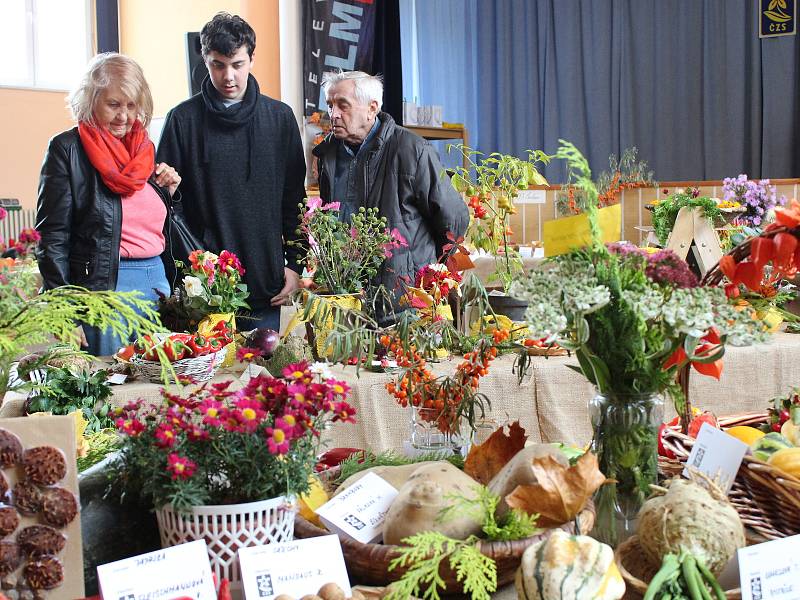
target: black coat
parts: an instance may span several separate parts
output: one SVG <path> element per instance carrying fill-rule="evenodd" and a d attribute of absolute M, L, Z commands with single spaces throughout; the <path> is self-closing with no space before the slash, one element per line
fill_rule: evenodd
<path fill-rule="evenodd" d="M 389 114 L 382 112 L 378 115 L 381 123 L 376 134 L 368 143 L 364 160 L 360 159 L 355 172 L 355 194 L 360 206 L 377 207 L 381 216 L 386 217 L 390 229 L 397 228 L 410 247 L 395 250 L 382 268 L 379 282 L 388 290 L 397 292 L 397 278 L 408 277 L 413 284 L 415 273 L 425 265 L 437 262 L 447 241 L 446 235 L 449 231 L 457 237 L 464 234 L 469 223 L 469 213 L 465 202 L 452 186 L 432 145 L 421 137 L 406 129 L 397 125 Z M 319 178 L 320 196 L 326 203 L 340 199 L 331 197 L 338 141 L 330 134 L 312 151 L 319 159 Z"/>
<path fill-rule="evenodd" d="M 252 120 L 238 127 L 219 122 L 207 111 L 203 94 L 197 94 L 171 110 L 167 115 L 158 145 L 157 158 L 177 169 L 182 178 L 180 189 L 187 223 L 205 249 L 218 254 L 224 249 L 237 254 L 245 269 L 244 282 L 248 285 L 250 307 L 255 310 L 269 306 L 271 299 L 284 287 L 284 266 L 302 274 L 304 253 L 301 247 L 283 243 L 297 238 L 298 218 L 304 198 L 305 161 L 298 127 L 290 106 L 258 93 Z M 258 91 L 256 81 L 250 76 L 248 90 Z"/>
<path fill-rule="evenodd" d="M 57 135 L 50 140 L 40 175 L 37 209 L 36 228 L 41 235 L 36 254 L 45 289 L 50 289 L 64 285 L 77 285 L 92 290 L 112 290 L 116 289 L 119 264 L 122 221 L 122 207 L 120 195 L 111 191 L 91 163 L 83 147 L 76 127 Z M 174 286 L 175 270 L 169 243 L 168 218 L 164 225 L 166 248 L 162 255 L 168 279 Z M 178 202 L 173 203 L 166 189 L 158 187 L 152 178 L 149 182 L 170 210 L 177 208 Z"/>

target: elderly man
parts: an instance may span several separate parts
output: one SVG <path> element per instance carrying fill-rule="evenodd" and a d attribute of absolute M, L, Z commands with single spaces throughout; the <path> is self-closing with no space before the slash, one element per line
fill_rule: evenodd
<path fill-rule="evenodd" d="M 463 235 L 469 222 L 467 207 L 444 173 L 436 151 L 427 141 L 397 124 L 389 114 L 382 112 L 383 85 L 378 77 L 355 71 L 324 74 L 323 81 L 333 131 L 312 151 L 319 160 L 319 178 L 320 194 L 324 201 L 340 201 L 340 218 L 346 220 L 361 207 L 377 207 L 381 216 L 386 217 L 389 228 L 397 228 L 408 242 L 408 247 L 395 252 L 385 263 L 379 280 L 389 291 L 397 291 L 399 278 L 413 280 L 417 270 L 428 264 L 437 262 L 447 241 L 446 234 Z"/>

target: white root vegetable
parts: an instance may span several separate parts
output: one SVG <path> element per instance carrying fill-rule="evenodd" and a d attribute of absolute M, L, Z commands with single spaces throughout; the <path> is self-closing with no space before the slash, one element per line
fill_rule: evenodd
<path fill-rule="evenodd" d="M 639 542 L 647 558 L 655 565 L 661 564 L 663 557 L 669 553 L 678 554 L 684 549 L 703 562 L 718 577 L 738 549 L 745 546 L 744 528 L 738 514 L 722 492 L 710 483 L 701 485 L 692 481 L 676 478 L 667 482 L 668 490 L 648 499 L 640 510 L 637 531 Z"/>
<path fill-rule="evenodd" d="M 456 539 L 463 539 L 480 532 L 482 523 L 469 516 L 461 516 L 441 522 L 436 521 L 440 511 L 451 503 L 445 496 L 452 495 L 475 498 L 477 482 L 453 465 L 445 461 L 425 463 L 417 469 L 399 491 L 386 516 L 384 523 L 383 540 L 385 544 L 400 544 L 402 539 L 423 531 L 438 531 L 449 537 Z"/>

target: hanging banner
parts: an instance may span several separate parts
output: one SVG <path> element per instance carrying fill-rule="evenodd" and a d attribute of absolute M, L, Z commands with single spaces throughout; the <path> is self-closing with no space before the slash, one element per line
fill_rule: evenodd
<path fill-rule="evenodd" d="M 796 5 L 796 0 L 759 0 L 759 20 L 760 26 L 759 37 L 763 38 L 768 37 L 773 37 L 796 34 L 796 18 L 797 14 Z"/>
<path fill-rule="evenodd" d="M 325 96 L 321 86 L 323 73 L 328 72 L 360 70 L 370 73 L 372 68 L 375 31 L 375 12 L 377 0 L 304 0 L 303 16 L 304 50 L 303 56 L 304 84 L 305 145 L 307 150 L 308 178 L 310 183 L 317 180 L 316 170 L 311 159 L 310 150 L 320 142 L 330 129 Z"/>
<path fill-rule="evenodd" d="M 327 108 L 321 85 L 322 73 L 330 71 L 370 70 L 372 65 L 375 27 L 375 3 L 371 0 L 306 0 L 304 4 L 304 115 L 309 116 L 318 111 L 326 112 Z"/>

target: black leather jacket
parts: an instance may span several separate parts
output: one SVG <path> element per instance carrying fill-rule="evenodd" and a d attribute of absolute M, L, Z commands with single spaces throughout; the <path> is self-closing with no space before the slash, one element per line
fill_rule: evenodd
<path fill-rule="evenodd" d="M 69 284 L 81 286 L 91 290 L 112 290 L 116 289 L 119 264 L 122 221 L 121 198 L 105 185 L 84 150 L 76 127 L 53 137 L 50 141 L 40 175 L 37 209 L 36 228 L 42 236 L 36 254 L 45 290 Z M 161 257 L 164 262 L 168 280 L 174 285 L 175 269 L 169 242 L 169 217 L 164 224 L 166 248 Z M 165 188 L 158 187 L 152 178 L 149 182 L 166 204 L 168 211 L 177 209 Z"/>

